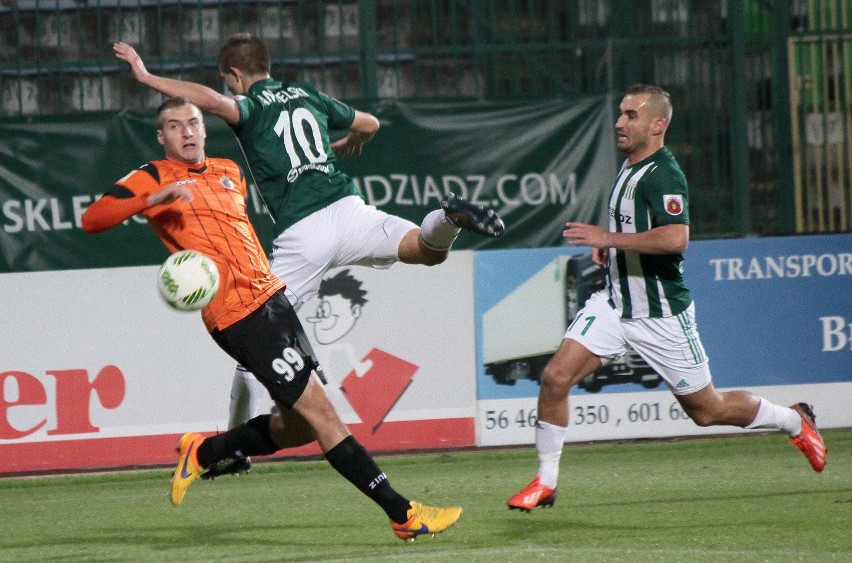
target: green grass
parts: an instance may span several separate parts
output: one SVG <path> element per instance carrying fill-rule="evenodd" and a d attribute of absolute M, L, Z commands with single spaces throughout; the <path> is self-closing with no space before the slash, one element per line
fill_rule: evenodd
<path fill-rule="evenodd" d="M 193 483 L 181 508 L 172 508 L 166 496 L 170 471 L 163 469 L 95 475 L 0 479 L 0 561 L 489 561 L 567 560 L 582 561 L 852 561 L 852 431 L 828 431 L 829 463 L 823 474 L 812 473 L 804 458 L 778 434 L 679 441 L 647 441 L 566 447 L 562 459 L 559 495 L 555 508 L 526 514 L 506 509 L 505 500 L 532 479 L 537 463 L 533 447 L 508 450 L 376 457 L 395 487 L 406 496 L 432 504 L 460 504 L 466 509 L 458 525 L 435 538 L 422 537 L 415 543 L 401 542 L 392 535 L 383 513 L 322 461 L 258 463 L 249 475 Z"/>

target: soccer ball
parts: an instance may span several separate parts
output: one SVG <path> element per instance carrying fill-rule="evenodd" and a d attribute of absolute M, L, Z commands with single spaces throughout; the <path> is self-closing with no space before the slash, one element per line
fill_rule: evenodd
<path fill-rule="evenodd" d="M 181 250 L 168 257 L 159 269 L 157 285 L 162 298 L 172 307 L 181 311 L 197 311 L 207 306 L 216 295 L 219 285 L 219 274 L 216 264 L 207 256 L 199 252 L 191 250 Z"/>

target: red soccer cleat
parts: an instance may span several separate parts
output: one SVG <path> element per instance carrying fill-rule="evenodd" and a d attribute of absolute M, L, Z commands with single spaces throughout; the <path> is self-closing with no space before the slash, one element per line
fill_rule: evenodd
<path fill-rule="evenodd" d="M 556 497 L 556 489 L 541 484 L 538 474 L 534 480 L 523 489 L 511 497 L 507 502 L 508 508 L 529 512 L 536 507 L 540 506 L 545 507 L 553 507 Z"/>
<path fill-rule="evenodd" d="M 806 456 L 815 472 L 822 472 L 826 464 L 827 449 L 821 436 L 815 424 L 815 416 L 811 405 L 804 403 L 799 403 L 789 407 L 798 412 L 802 419 L 802 429 L 800 433 L 789 441 L 789 444 L 794 445 Z"/>

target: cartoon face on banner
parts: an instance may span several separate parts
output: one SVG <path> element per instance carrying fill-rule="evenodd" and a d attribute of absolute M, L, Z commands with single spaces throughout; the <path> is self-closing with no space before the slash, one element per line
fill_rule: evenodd
<path fill-rule="evenodd" d="M 323 279 L 318 290 L 319 303 L 316 308 L 316 314 L 305 318 L 309 326 L 313 326 L 313 335 L 319 344 L 327 345 L 341 339 L 353 329 L 361 315 L 362 308 L 367 302 L 366 296 L 367 291 L 361 287 L 363 283 L 350 274 L 350 269 L 345 269 L 334 275 Z"/>
<path fill-rule="evenodd" d="M 316 299 L 306 304 L 305 309 L 316 303 L 313 314 L 304 318 L 316 352 L 324 366 L 324 370 L 329 383 L 329 391 L 336 405 L 344 411 L 351 409 L 373 434 L 377 432 L 392 408 L 411 383 L 419 367 L 373 347 L 366 356 L 360 357 L 355 343 L 347 340 L 346 335 L 358 336 L 353 332 L 367 302 L 365 284 L 353 275 L 348 268 L 332 274 L 327 274 L 320 284 Z"/>

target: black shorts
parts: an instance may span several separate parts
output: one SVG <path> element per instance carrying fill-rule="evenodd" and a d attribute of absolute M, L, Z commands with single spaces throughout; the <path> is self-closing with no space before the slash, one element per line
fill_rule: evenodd
<path fill-rule="evenodd" d="M 298 318 L 283 291 L 279 290 L 256 311 L 225 329 L 212 331 L 211 335 L 220 347 L 249 371 L 265 386 L 274 400 L 291 409 L 307 385 L 311 372 L 315 370 L 322 379 L 321 368 Z"/>

